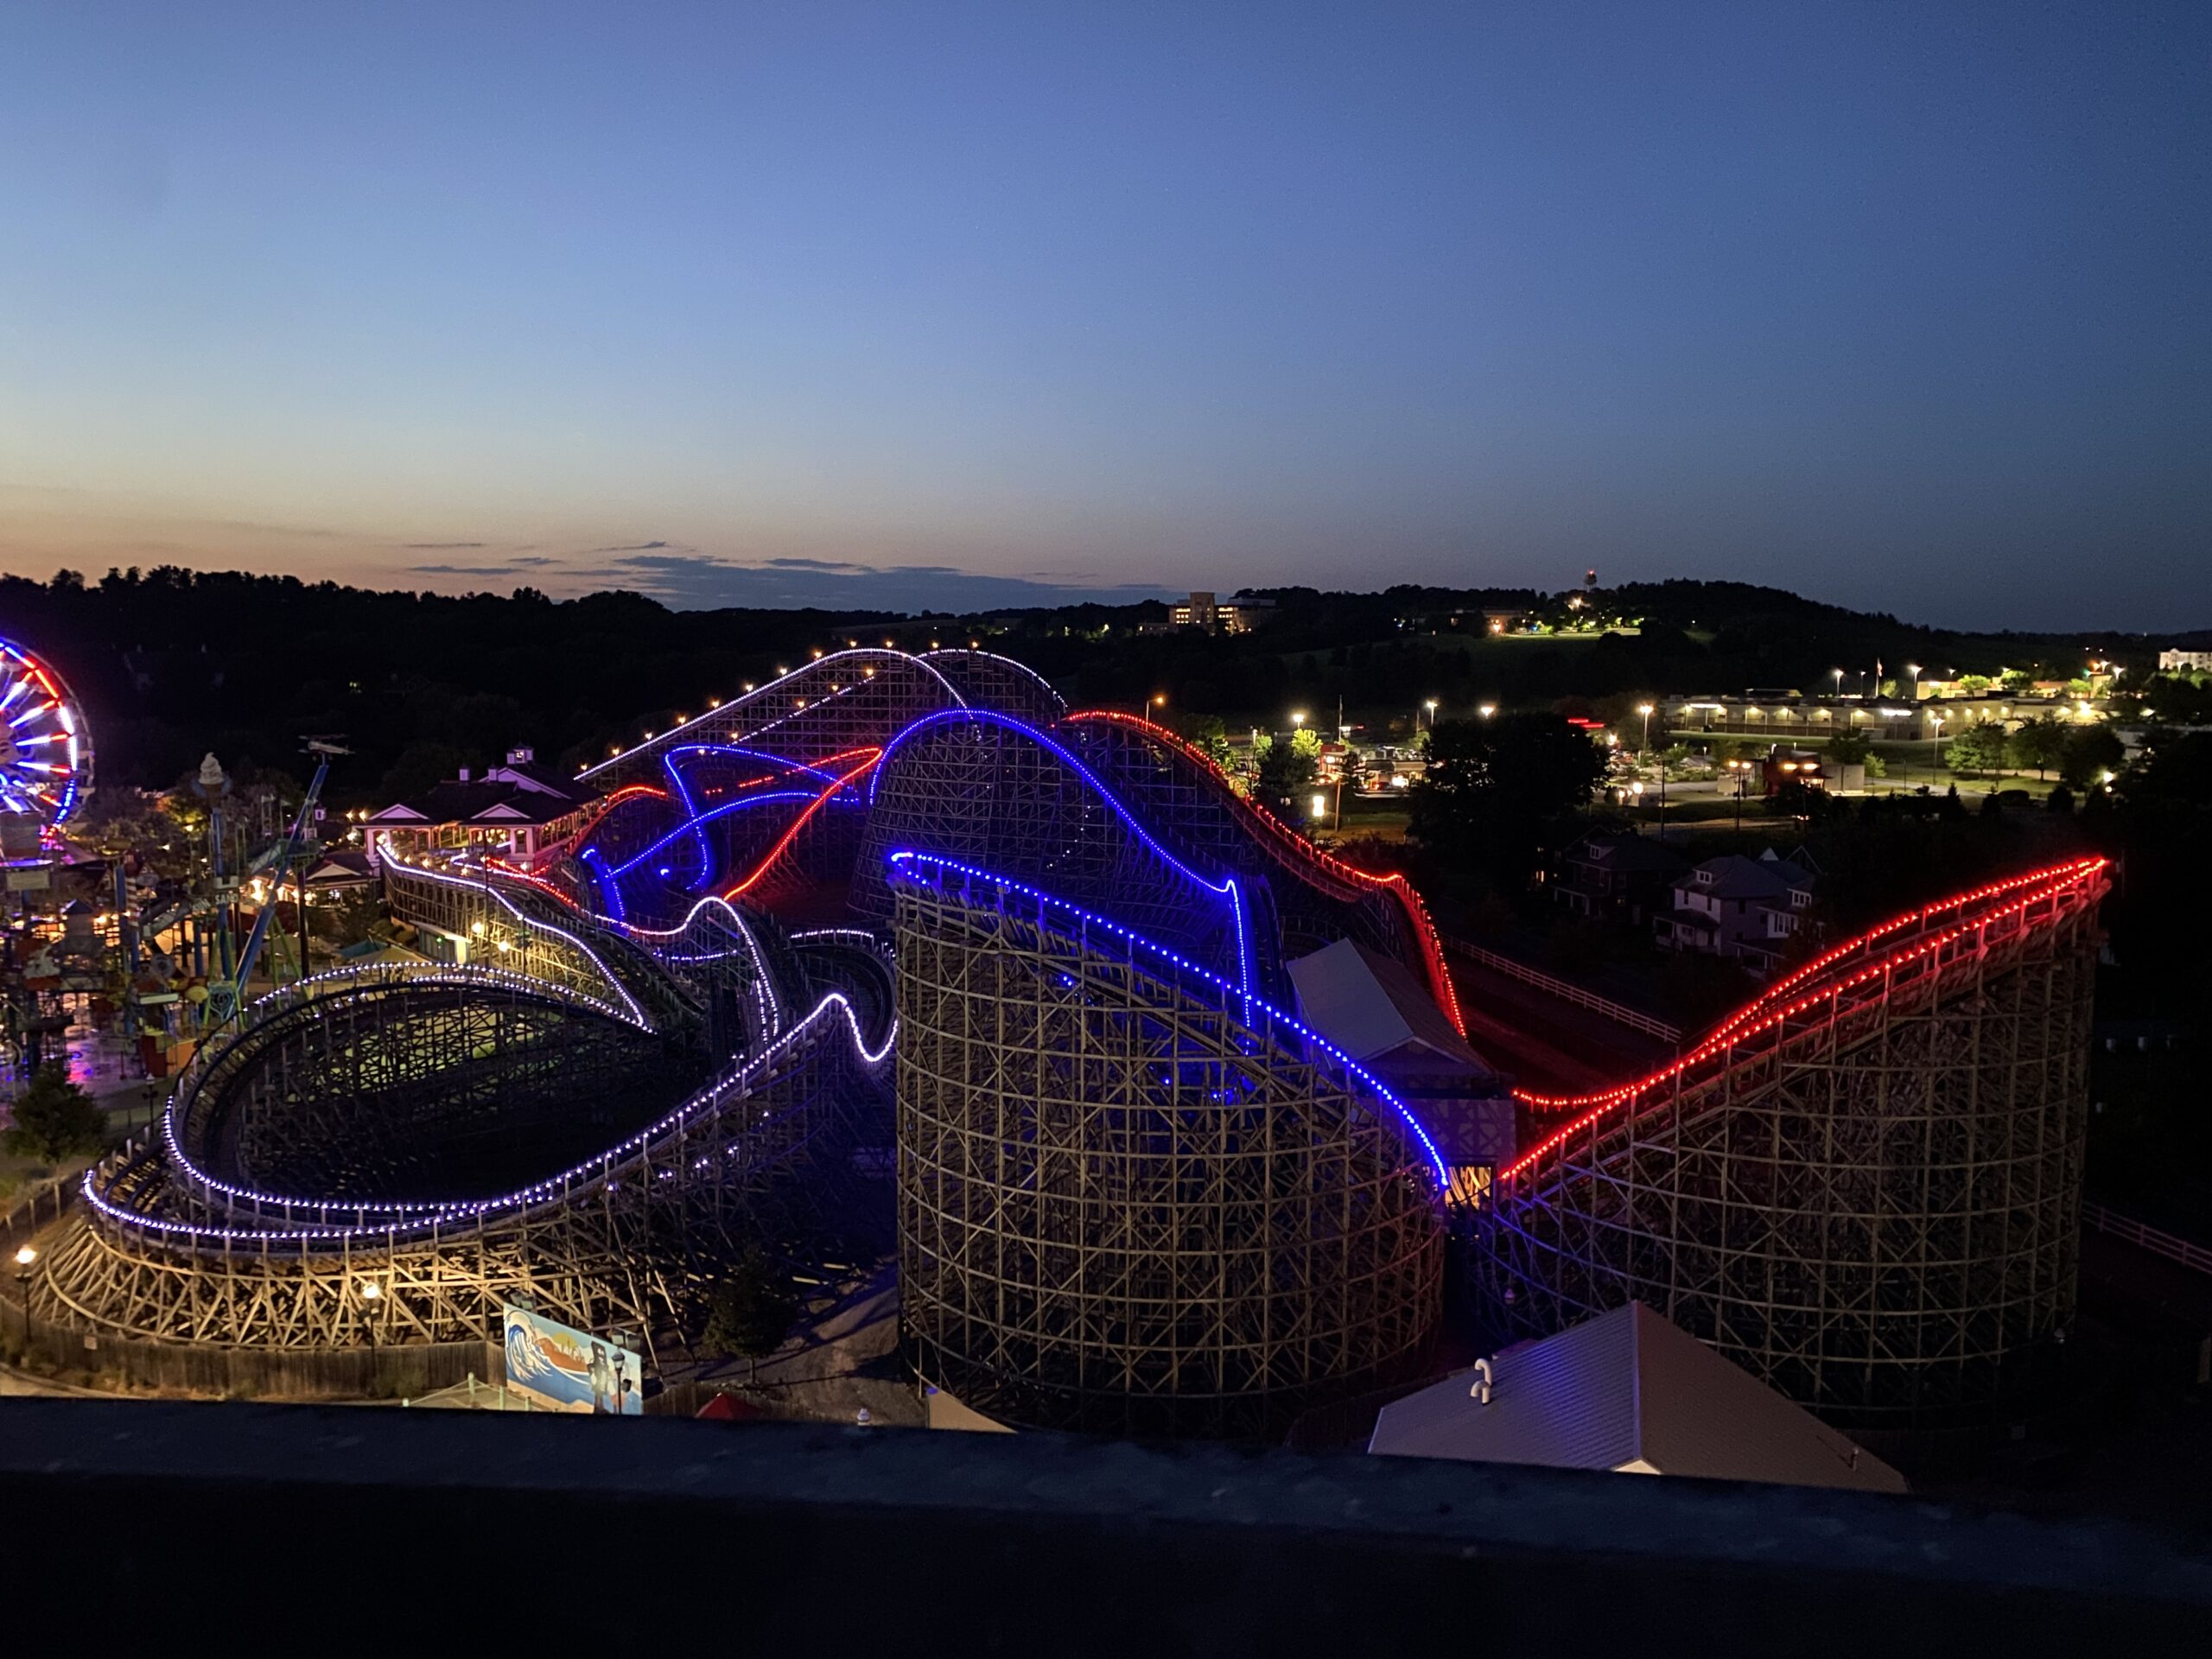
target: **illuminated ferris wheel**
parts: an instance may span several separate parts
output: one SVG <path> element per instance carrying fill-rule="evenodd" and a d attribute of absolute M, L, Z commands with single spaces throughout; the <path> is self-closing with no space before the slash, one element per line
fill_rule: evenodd
<path fill-rule="evenodd" d="M 22 646 L 0 638 L 0 813 L 26 815 L 38 821 L 42 835 L 62 825 L 76 812 L 90 791 L 93 759 L 90 730 L 81 709 L 60 674 Z"/>

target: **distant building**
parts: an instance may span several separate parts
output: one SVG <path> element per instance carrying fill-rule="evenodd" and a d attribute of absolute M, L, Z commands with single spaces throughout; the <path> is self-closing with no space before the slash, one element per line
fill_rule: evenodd
<path fill-rule="evenodd" d="M 1622 917 L 1638 926 L 1649 917 L 1671 909 L 1671 885 L 1688 869 L 1688 858 L 1662 841 L 1626 832 L 1599 830 L 1582 836 L 1562 851 L 1552 891 L 1555 900 L 1578 917 Z"/>
<path fill-rule="evenodd" d="M 468 768 L 419 797 L 391 804 L 371 813 L 365 823 L 371 849 L 387 836 L 401 852 L 472 848 L 499 856 L 527 870 L 545 853 L 578 831 L 597 792 L 587 785 L 557 777 L 537 766 L 531 747 L 510 749 L 505 762 L 473 779 Z"/>
<path fill-rule="evenodd" d="M 2212 671 L 2212 651 L 2169 649 L 2159 652 L 2158 661 L 2158 671 L 2162 672 L 2182 672 Z"/>
<path fill-rule="evenodd" d="M 2102 702 L 2067 698 L 2065 683 L 2051 682 L 2024 692 L 1914 700 L 1824 696 L 1810 698 L 1795 691 L 1752 690 L 1742 696 L 1672 697 L 1663 703 L 1662 718 L 1669 733 L 1739 734 L 1817 739 L 1847 732 L 1875 740 L 1891 741 L 1927 741 L 1960 731 L 1968 725 L 1993 722 L 2015 726 L 2037 718 L 2054 718 L 2076 725 L 2095 723 L 2106 711 Z"/>
<path fill-rule="evenodd" d="M 1186 601 L 1173 607 L 1170 626 L 1178 628 L 1197 628 L 1231 634 L 1248 632 L 1272 613 L 1272 601 L 1240 594 L 1225 601 L 1217 601 L 1213 592 L 1192 591 Z"/>
<path fill-rule="evenodd" d="M 1672 909 L 1655 918 L 1655 932 L 1660 945 L 1677 950 L 1694 950 L 1737 961 L 1752 974 L 1764 978 L 1778 965 L 1784 950 L 1805 922 L 1815 896 L 1817 876 L 1807 864 L 1779 855 L 1770 848 L 1756 859 L 1732 854 L 1704 861 L 1672 884 Z"/>
<path fill-rule="evenodd" d="M 1831 765 L 1819 750 L 1775 745 L 1763 761 L 1764 794 L 1775 797 L 1787 785 L 1795 784 L 1811 788 L 1832 788 L 1843 786 L 1836 774 L 1844 769 Z"/>
<path fill-rule="evenodd" d="M 1632 1301 L 1543 1340 L 1522 1344 L 1382 1408 L 1370 1441 L 1370 1453 L 1903 1493 L 1908 1486 L 1897 1471 L 1641 1302 Z"/>

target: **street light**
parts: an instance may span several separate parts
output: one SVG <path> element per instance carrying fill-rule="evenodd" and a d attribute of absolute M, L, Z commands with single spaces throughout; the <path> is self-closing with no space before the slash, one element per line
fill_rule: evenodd
<path fill-rule="evenodd" d="M 1306 718 L 1306 713 L 1303 710 L 1292 711 L 1290 717 L 1294 733 L 1301 728 Z"/>
<path fill-rule="evenodd" d="M 1426 701 L 1423 706 L 1427 710 L 1429 728 L 1433 731 L 1437 710 L 1440 705 L 1439 700 L 1432 698 Z"/>
<path fill-rule="evenodd" d="M 1648 702 L 1637 704 L 1636 711 L 1642 716 L 1643 723 L 1642 746 L 1640 752 L 1648 751 L 1650 719 L 1655 711 L 1654 704 Z"/>
<path fill-rule="evenodd" d="M 1151 705 L 1155 708 L 1164 708 L 1167 701 L 1166 694 L 1155 694 L 1151 699 Z"/>
<path fill-rule="evenodd" d="M 1735 776 L 1735 829 L 1740 833 L 1742 823 L 1742 806 L 1753 762 L 1741 760 L 1732 760 L 1725 763 Z"/>
<path fill-rule="evenodd" d="M 31 1278 L 31 1265 L 38 1259 L 39 1252 L 35 1247 L 26 1243 L 15 1253 L 15 1259 L 18 1265 L 16 1274 L 22 1317 L 22 1335 L 25 1346 L 28 1351 L 30 1335 L 30 1299 L 29 1287 Z"/>
<path fill-rule="evenodd" d="M 1920 664 L 1909 663 L 1903 665 L 1907 672 L 1911 677 L 1911 684 L 1906 694 L 1909 701 L 1916 697 L 1916 682 L 1921 671 Z"/>
<path fill-rule="evenodd" d="M 1840 683 L 1844 671 L 1840 666 L 1832 670 L 1834 681 L 1834 690 L 1836 697 L 1840 700 Z"/>
<path fill-rule="evenodd" d="M 1478 706 L 1478 713 L 1483 719 L 1487 720 L 1494 716 L 1497 711 L 1497 704 L 1486 702 Z"/>

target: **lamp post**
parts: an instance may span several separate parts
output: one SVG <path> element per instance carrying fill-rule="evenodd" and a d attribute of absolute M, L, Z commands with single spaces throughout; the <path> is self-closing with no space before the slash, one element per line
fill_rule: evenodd
<path fill-rule="evenodd" d="M 1940 769 L 1942 759 L 1940 744 L 1941 728 L 1947 717 L 1940 713 L 1931 715 L 1931 773 Z"/>
<path fill-rule="evenodd" d="M 27 1243 L 14 1254 L 17 1266 L 16 1275 L 22 1320 L 24 1350 L 29 1349 L 29 1283 L 31 1278 L 31 1267 L 38 1260 L 39 1251 Z"/>
<path fill-rule="evenodd" d="M 1433 732 L 1437 711 L 1440 706 L 1439 700 L 1432 698 L 1426 701 L 1423 706 L 1427 710 L 1428 717 L 1428 728 Z"/>
<path fill-rule="evenodd" d="M 1844 671 L 1840 666 L 1832 670 L 1834 682 L 1834 690 L 1836 697 L 1840 700 L 1840 683 Z"/>
<path fill-rule="evenodd" d="M 1482 719 L 1488 720 L 1493 717 L 1497 712 L 1497 704 L 1490 702 L 1486 702 L 1479 705 L 1478 713 Z"/>
<path fill-rule="evenodd" d="M 1643 731 L 1641 753 L 1648 752 L 1650 721 L 1656 707 L 1649 702 L 1637 704 L 1636 711 L 1643 717 Z"/>
<path fill-rule="evenodd" d="M 1748 760 L 1731 760 L 1726 764 L 1734 776 L 1735 788 L 1735 801 L 1734 821 L 1736 831 L 1740 835 L 1742 821 L 1742 808 L 1750 771 L 1753 763 Z"/>

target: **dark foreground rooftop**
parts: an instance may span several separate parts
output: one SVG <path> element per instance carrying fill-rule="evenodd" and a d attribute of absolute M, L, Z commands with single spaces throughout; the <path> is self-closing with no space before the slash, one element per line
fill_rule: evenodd
<path fill-rule="evenodd" d="M 2212 1623 L 2212 1562 L 2120 1525 L 2056 1525 L 1866 1495 L 1385 1459 L 1137 1446 L 1062 1438 L 356 1409 L 0 1400 L 0 1498 L 16 1628 L 27 1649 L 41 1630 L 78 1650 L 120 1650 L 197 1630 L 237 1651 L 458 1650 L 454 1638 L 480 1631 L 527 1643 L 760 1653 L 1249 1653 L 1839 1654 L 2198 1651 Z"/>

